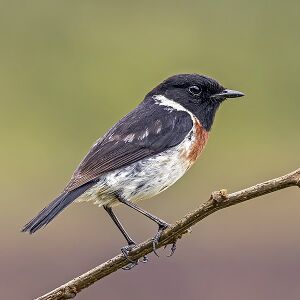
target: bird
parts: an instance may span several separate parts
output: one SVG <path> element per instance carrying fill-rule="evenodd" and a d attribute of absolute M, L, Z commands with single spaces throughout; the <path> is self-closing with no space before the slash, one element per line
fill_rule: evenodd
<path fill-rule="evenodd" d="M 151 198 L 167 189 L 186 173 L 200 155 L 208 140 L 209 136 L 217 110 L 225 99 L 241 97 L 245 94 L 238 91 L 225 88 L 216 80 L 206 75 L 194 74 L 177 74 L 166 79 L 149 92 L 138 106 L 121 119 L 99 139 L 95 143 L 77 167 L 70 180 L 60 195 L 55 199 L 22 228 L 22 232 L 34 233 L 41 228 L 45 226 L 73 202 L 92 202 L 100 207 L 103 207 L 124 237 L 127 243 L 121 250 L 128 259 L 128 254 L 136 244 L 125 229 L 114 212 L 114 208 L 119 204 L 123 204 L 137 211 L 157 224 L 159 229 L 153 239 L 154 250 L 163 231 L 170 226 L 167 222 L 148 212 L 137 205 L 138 201 Z M 134 266 L 138 262 L 132 262 Z"/>

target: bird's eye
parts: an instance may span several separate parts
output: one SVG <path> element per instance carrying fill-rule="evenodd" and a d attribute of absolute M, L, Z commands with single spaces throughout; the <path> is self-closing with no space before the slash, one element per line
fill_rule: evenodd
<path fill-rule="evenodd" d="M 194 86 L 190 86 L 188 89 L 188 92 L 194 96 L 200 95 L 201 93 L 201 88 L 195 85 Z"/>

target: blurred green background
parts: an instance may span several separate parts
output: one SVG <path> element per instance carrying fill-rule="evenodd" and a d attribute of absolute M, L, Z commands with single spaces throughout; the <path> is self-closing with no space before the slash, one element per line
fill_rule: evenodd
<path fill-rule="evenodd" d="M 21 234 L 19 229 L 61 191 L 76 166 L 97 138 L 121 117 L 138 104 L 146 93 L 165 78 L 176 73 L 195 72 L 210 75 L 227 87 L 245 92 L 247 96 L 240 100 L 226 102 L 219 111 L 206 150 L 197 164 L 174 186 L 151 201 L 140 203 L 144 208 L 172 223 L 208 198 L 211 191 L 222 188 L 234 191 L 293 170 L 300 166 L 299 151 L 299 72 L 300 68 L 299 1 L 72 1 L 0 1 L 0 58 L 1 204 L 1 227 L 0 286 L 2 299 L 31 299 L 44 293 L 115 255 L 124 244 L 122 237 L 103 210 L 89 204 L 73 204 L 45 229 L 32 236 Z M 184 299 L 265 300 L 298 299 L 300 292 L 299 190 L 291 188 L 216 213 L 194 227 L 191 235 L 179 242 L 176 255 L 168 260 L 163 251 L 159 259 L 152 255 L 148 264 L 140 265 L 130 272 L 120 271 L 110 276 L 78 295 L 77 299 Z M 153 236 L 156 226 L 125 207 L 118 207 L 117 212 L 137 242 Z"/>

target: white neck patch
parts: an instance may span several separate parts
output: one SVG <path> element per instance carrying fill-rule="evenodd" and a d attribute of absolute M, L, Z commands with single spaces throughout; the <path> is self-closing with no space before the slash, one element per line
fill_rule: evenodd
<path fill-rule="evenodd" d="M 154 95 L 153 98 L 154 99 L 156 104 L 167 107 L 167 110 L 171 111 L 175 110 L 179 111 L 183 111 L 187 112 L 190 116 L 194 117 L 194 116 L 190 111 L 185 108 L 180 104 L 176 102 L 173 100 L 169 99 L 162 95 Z"/>

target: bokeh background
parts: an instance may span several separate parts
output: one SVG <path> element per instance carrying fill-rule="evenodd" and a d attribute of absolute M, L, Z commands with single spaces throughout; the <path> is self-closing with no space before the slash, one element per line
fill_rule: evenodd
<path fill-rule="evenodd" d="M 177 73 L 196 72 L 213 76 L 229 88 L 240 90 L 248 94 L 243 99 L 225 102 L 218 113 L 208 145 L 199 162 L 172 188 L 150 201 L 141 204 L 144 208 L 171 222 L 198 206 L 209 197 L 211 191 L 222 188 L 234 191 L 293 170 L 300 166 L 299 151 L 299 72 L 300 68 L 299 1 L 72 1 L 0 1 L 0 92 L 1 172 L 0 281 L 1 299 L 33 299 L 117 254 L 125 242 L 103 210 L 89 204 L 73 204 L 46 228 L 31 236 L 19 232 L 21 227 L 61 191 L 76 166 L 97 138 L 122 116 L 138 104 L 146 93 L 167 76 Z M 215 213 L 193 228 L 192 234 L 180 241 L 176 254 L 169 260 L 162 251 L 160 259 L 150 255 L 148 264 L 140 265 L 130 272 L 120 271 L 104 279 L 78 295 L 77 300 L 106 299 L 223 299 L 264 300 L 299 299 L 300 285 L 299 190 L 291 188 Z M 152 236 L 157 227 L 144 218 L 124 207 L 118 207 L 117 213 L 136 240 L 141 241 Z"/>

